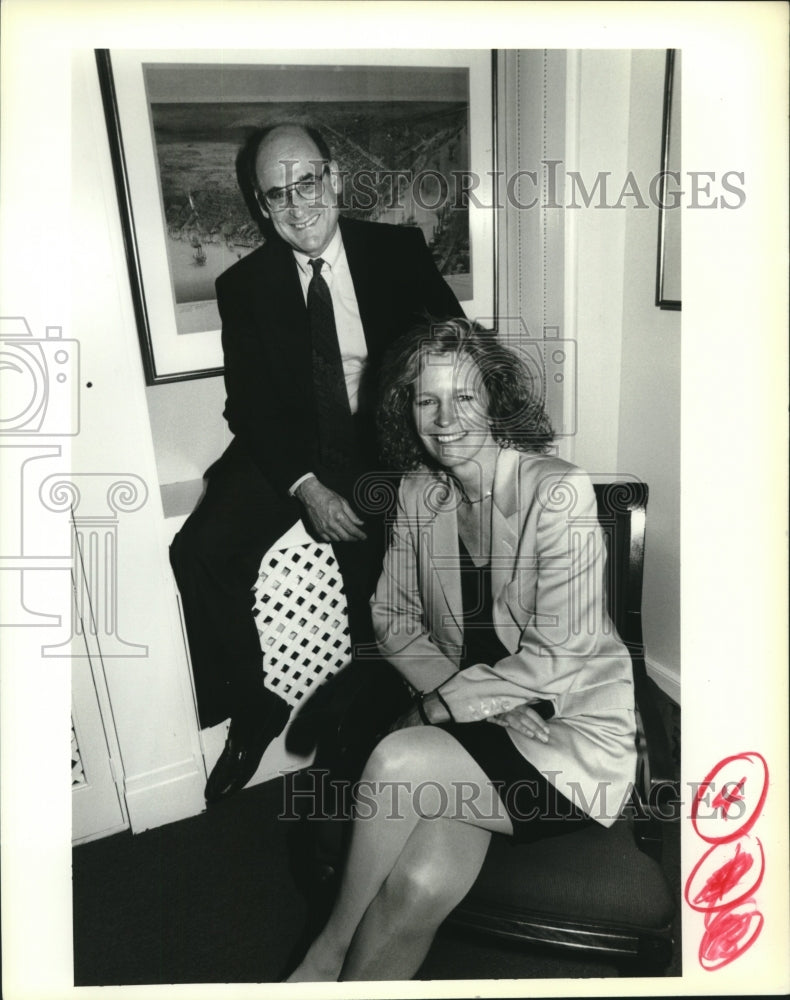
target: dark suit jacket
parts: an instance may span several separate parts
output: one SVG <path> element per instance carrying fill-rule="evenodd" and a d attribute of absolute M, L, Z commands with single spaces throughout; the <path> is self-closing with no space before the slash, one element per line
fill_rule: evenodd
<path fill-rule="evenodd" d="M 237 441 L 276 488 L 284 491 L 307 471 L 315 471 L 316 417 L 313 399 L 311 351 L 307 312 L 292 250 L 282 240 L 272 238 L 221 275 L 215 284 L 221 317 L 227 399 L 224 414 Z M 340 227 L 368 348 L 367 385 L 371 384 L 385 349 L 424 313 L 439 318 L 464 315 L 458 302 L 437 271 L 420 229 L 340 219 Z"/>

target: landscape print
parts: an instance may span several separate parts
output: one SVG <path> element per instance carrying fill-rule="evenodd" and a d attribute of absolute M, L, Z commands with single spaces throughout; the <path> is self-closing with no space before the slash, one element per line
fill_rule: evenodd
<path fill-rule="evenodd" d="M 263 242 L 263 237 L 250 216 L 236 182 L 235 155 L 252 129 L 279 121 L 319 125 L 343 173 L 343 213 L 361 219 L 421 227 L 439 268 L 461 300 L 472 298 L 469 221 L 461 174 L 470 170 L 468 69 L 449 67 L 171 65 L 147 64 L 144 71 L 167 238 L 167 248 L 179 334 L 206 330 L 207 309 L 213 320 L 214 281 L 222 271 Z"/>

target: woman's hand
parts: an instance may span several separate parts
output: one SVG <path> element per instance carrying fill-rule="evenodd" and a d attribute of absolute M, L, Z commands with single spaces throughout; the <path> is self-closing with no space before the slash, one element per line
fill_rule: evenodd
<path fill-rule="evenodd" d="M 500 725 L 511 728 L 528 737 L 537 739 L 541 742 L 547 743 L 549 739 L 549 727 L 535 710 L 526 705 L 522 705 L 496 716 L 489 717 L 488 721 Z"/>

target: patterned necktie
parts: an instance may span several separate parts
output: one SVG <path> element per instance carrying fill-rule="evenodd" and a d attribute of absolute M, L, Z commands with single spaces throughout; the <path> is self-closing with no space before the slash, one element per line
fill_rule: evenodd
<path fill-rule="evenodd" d="M 307 305 L 312 345 L 313 380 L 319 428 L 319 464 L 328 469 L 346 470 L 354 466 L 357 456 L 357 445 L 353 419 L 350 408 L 341 357 L 330 290 L 321 273 L 325 261 L 321 258 L 309 260 L 314 273 L 307 290 Z"/>

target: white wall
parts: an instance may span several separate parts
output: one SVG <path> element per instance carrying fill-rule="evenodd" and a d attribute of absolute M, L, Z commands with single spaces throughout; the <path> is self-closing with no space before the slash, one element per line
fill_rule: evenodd
<path fill-rule="evenodd" d="M 599 208 L 597 195 L 589 207 L 567 208 L 565 214 L 567 267 L 566 330 L 577 343 L 577 432 L 572 441 L 569 457 L 595 477 L 625 471 L 618 467 L 618 417 L 622 339 L 626 212 Z M 565 168 L 577 171 L 590 191 L 600 172 L 609 172 L 614 180 L 626 176 L 629 161 L 628 120 L 630 78 L 630 50 L 569 53 L 569 69 L 573 84 L 568 90 L 568 151 Z M 572 196 L 566 181 L 565 204 Z"/>
<path fill-rule="evenodd" d="M 126 268 L 117 203 L 93 51 L 85 50 L 74 54 L 72 207 L 75 232 L 80 234 L 79 252 L 72 255 L 72 335 L 80 341 L 82 429 L 73 446 L 72 473 L 103 479 L 134 477 L 148 494 L 139 509 L 119 516 L 117 558 L 118 635 L 138 648 L 118 656 L 99 638 L 114 724 L 121 753 L 125 796 L 133 831 L 198 813 L 203 807 L 205 773 L 178 614 L 176 592 L 167 557 L 167 542 L 158 487 L 158 478 Z M 102 619 L 108 609 L 99 606 L 95 614 Z"/>
<path fill-rule="evenodd" d="M 145 389 L 160 484 L 170 484 L 200 479 L 206 470 L 222 453 L 232 437 L 222 416 L 225 400 L 224 379 L 216 377 L 156 385 Z"/>
<path fill-rule="evenodd" d="M 660 167 L 665 50 L 589 50 L 569 54 L 568 121 L 568 169 L 577 169 L 590 192 L 599 171 L 609 171 L 606 205 L 616 202 L 630 170 L 649 207 L 637 209 L 635 198 L 622 198 L 623 208 L 601 207 L 597 194 L 589 207 L 566 210 L 567 279 L 566 312 L 567 332 L 578 341 L 578 398 L 579 428 L 568 457 L 594 475 L 634 475 L 650 486 L 643 603 L 643 620 L 648 669 L 669 696 L 680 700 L 680 313 L 661 310 L 654 306 L 658 226 L 657 211 L 648 198 L 649 182 Z"/>
<path fill-rule="evenodd" d="M 648 667 L 656 680 L 669 694 L 679 701 L 680 667 L 680 466 L 681 312 L 662 310 L 654 305 L 657 258 L 658 211 L 647 198 L 650 207 L 626 212 L 621 369 L 618 432 L 618 468 L 639 475 L 650 487 L 643 604 Z M 645 192 L 660 163 L 665 54 L 662 49 L 632 53 L 628 142 L 630 167 Z"/>

